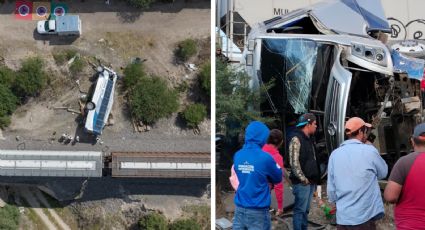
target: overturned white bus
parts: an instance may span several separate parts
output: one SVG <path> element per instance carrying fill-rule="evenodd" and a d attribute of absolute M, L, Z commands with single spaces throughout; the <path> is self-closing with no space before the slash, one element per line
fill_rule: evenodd
<path fill-rule="evenodd" d="M 85 131 L 92 134 L 97 135 L 95 136 L 101 135 L 103 129 L 108 120 L 112 107 L 113 103 L 115 86 L 117 79 L 117 74 L 113 70 L 106 67 L 99 67 L 98 73 L 98 77 L 96 83 L 95 88 L 92 95 L 87 103 L 85 108 L 87 112 L 85 123 Z"/>
<path fill-rule="evenodd" d="M 422 96 L 420 85 L 424 70 L 424 60 L 403 57 L 395 50 L 390 50 L 383 42 L 382 36 L 391 31 L 382 10 L 369 11 L 361 5 L 366 1 L 346 0 L 348 1 L 330 1 L 321 3 L 280 16 L 261 23 L 250 31 L 244 53 L 246 70 L 252 78 L 252 86 L 257 89 L 262 83 L 273 82 L 273 86 L 268 92 L 268 100 L 260 106 L 263 115 L 279 117 L 280 127 L 288 138 L 293 127 L 292 123 L 301 113 L 312 112 L 318 117 L 318 130 L 316 136 L 317 150 L 324 176 L 329 155 L 344 139 L 344 124 L 347 118 L 357 116 L 374 125 L 374 129 L 370 136 L 374 139 L 373 143 L 391 168 L 399 157 L 411 151 L 409 139 L 415 125 L 423 120 Z"/>

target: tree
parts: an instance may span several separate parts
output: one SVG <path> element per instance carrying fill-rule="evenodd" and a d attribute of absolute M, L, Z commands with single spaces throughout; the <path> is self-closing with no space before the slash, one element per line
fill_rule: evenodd
<path fill-rule="evenodd" d="M 150 5 L 156 1 L 154 0 L 127 0 L 127 1 L 130 5 L 135 7 L 138 8 L 149 8 Z"/>
<path fill-rule="evenodd" d="M 193 219 L 180 219 L 178 220 L 177 220 L 170 225 L 169 230 L 201 230 L 201 226 Z"/>
<path fill-rule="evenodd" d="M 7 67 L 5 66 L 0 66 L 0 84 L 1 84 L 9 88 L 11 88 L 14 82 L 15 76 L 15 72 Z"/>
<path fill-rule="evenodd" d="M 199 78 L 200 84 L 202 88 L 208 97 L 210 97 L 211 87 L 211 65 L 210 61 L 209 61 L 202 65 L 201 70 L 199 74 Z"/>
<path fill-rule="evenodd" d="M 24 61 L 21 68 L 17 73 L 15 81 L 13 87 L 13 91 L 17 96 L 22 98 L 30 96 L 34 96 L 38 95 L 45 86 L 47 81 L 47 76 L 43 69 L 43 62 L 40 58 L 36 57 L 34 58 L 29 58 Z"/>
<path fill-rule="evenodd" d="M 177 51 L 176 52 L 176 56 L 183 61 L 185 61 L 197 53 L 197 46 L 196 42 L 192 39 L 188 39 L 181 41 L 178 45 Z"/>
<path fill-rule="evenodd" d="M 199 124 L 199 123 L 203 121 L 207 114 L 206 108 L 205 105 L 201 104 L 191 104 L 193 105 L 189 105 L 182 113 L 182 116 L 183 118 L 186 122 L 189 128 L 197 128 Z"/>
<path fill-rule="evenodd" d="M 15 111 L 18 100 L 14 94 L 12 93 L 10 89 L 5 86 L 1 84 L 0 85 L 0 128 L 4 128 L 10 124 L 10 115 Z"/>
<path fill-rule="evenodd" d="M 137 85 L 142 79 L 147 77 L 142 64 L 138 63 L 133 63 L 128 65 L 127 65 L 125 69 L 124 70 L 124 75 L 125 77 L 123 78 L 124 86 L 126 89 L 130 89 Z"/>
<path fill-rule="evenodd" d="M 158 77 L 145 77 L 140 79 L 137 85 L 129 92 L 129 96 L 130 106 L 133 117 L 147 124 L 152 124 L 161 118 L 166 117 L 177 111 L 179 107 L 178 96 L 178 92 L 173 89 L 169 89 L 166 84 L 166 82 Z"/>
<path fill-rule="evenodd" d="M 19 225 L 19 218 L 20 216 L 18 208 L 8 204 L 2 208 L 0 208 L 0 229 L 5 230 L 13 230 L 18 229 Z"/>
<path fill-rule="evenodd" d="M 251 90 L 249 85 L 250 77 L 244 72 L 234 70 L 228 65 L 217 60 L 216 65 L 216 123 L 217 133 L 223 132 L 230 136 L 234 136 L 241 131 L 241 128 L 246 127 L 250 121 L 255 120 L 269 121 L 269 119 L 261 117 L 261 114 L 258 108 L 261 102 L 261 91 L 265 91 L 267 87 L 261 90 L 253 91 Z"/>
<path fill-rule="evenodd" d="M 139 225 L 140 229 L 149 230 L 167 230 L 168 228 L 168 222 L 165 217 L 164 215 L 157 213 L 153 212 L 149 214 L 144 216 L 143 216 L 139 222 Z"/>

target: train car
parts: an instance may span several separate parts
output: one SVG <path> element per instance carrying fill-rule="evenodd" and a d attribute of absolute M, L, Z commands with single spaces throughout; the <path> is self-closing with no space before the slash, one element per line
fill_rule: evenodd
<path fill-rule="evenodd" d="M 165 178 L 210 178 L 210 171 L 211 167 L 210 158 L 210 153 L 190 152 L 112 152 L 111 157 L 112 155 L 112 177 L 142 177 Z"/>
<path fill-rule="evenodd" d="M 103 160 L 101 152 L 83 151 L 47 151 L 25 150 L 0 150 L 0 176 L 49 177 L 102 177 L 102 172 Z"/>

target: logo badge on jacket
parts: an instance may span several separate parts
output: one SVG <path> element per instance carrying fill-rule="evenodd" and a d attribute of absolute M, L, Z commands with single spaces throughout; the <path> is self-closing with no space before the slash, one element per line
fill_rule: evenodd
<path fill-rule="evenodd" d="M 254 172 L 254 166 L 250 164 L 248 163 L 250 162 L 245 161 L 243 165 L 238 165 L 238 170 L 242 172 L 242 173 L 251 174 L 249 173 Z"/>

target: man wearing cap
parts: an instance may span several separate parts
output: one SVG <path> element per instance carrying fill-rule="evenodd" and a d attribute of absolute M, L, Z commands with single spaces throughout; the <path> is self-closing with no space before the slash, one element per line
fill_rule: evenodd
<path fill-rule="evenodd" d="M 299 117 L 297 124 L 297 129 L 294 131 L 293 136 L 289 144 L 289 159 L 291 168 L 290 177 L 293 187 L 293 192 L 295 199 L 293 213 L 293 229 L 296 230 L 307 229 L 308 222 L 308 216 L 310 204 L 316 186 L 320 181 L 320 172 L 316 158 L 315 150 L 312 138 L 317 129 L 317 123 L 315 115 L 311 113 L 306 113 Z"/>
<path fill-rule="evenodd" d="M 233 224 L 233 230 L 244 230 L 248 229 L 257 230 L 271 230 L 271 220 L 269 210 L 271 200 L 269 183 L 273 184 L 277 184 L 282 181 L 282 169 L 274 160 L 272 156 L 261 149 L 266 143 L 270 132 L 266 125 L 258 121 L 255 121 L 250 123 L 246 129 L 244 145 L 234 156 L 234 171 L 239 182 L 234 199 L 235 207 L 236 205 Z"/>
<path fill-rule="evenodd" d="M 384 208 L 379 185 L 378 180 L 386 177 L 388 170 L 387 165 L 373 145 L 367 143 L 367 134 L 372 125 L 365 122 L 360 118 L 354 117 L 346 121 L 345 130 L 348 140 L 344 141 L 340 146 L 331 153 L 328 164 L 328 171 L 327 192 L 329 201 L 336 204 L 336 215 L 337 229 L 376 229 L 375 220 L 382 218 L 384 214 Z"/>
<path fill-rule="evenodd" d="M 397 229 L 425 229 L 425 176 L 425 122 L 416 126 L 411 141 L 414 151 L 414 152 L 402 157 L 397 161 L 392 170 L 386 187 L 384 193 L 384 199 L 391 203 L 396 203 L 394 211 L 395 223 Z"/>

